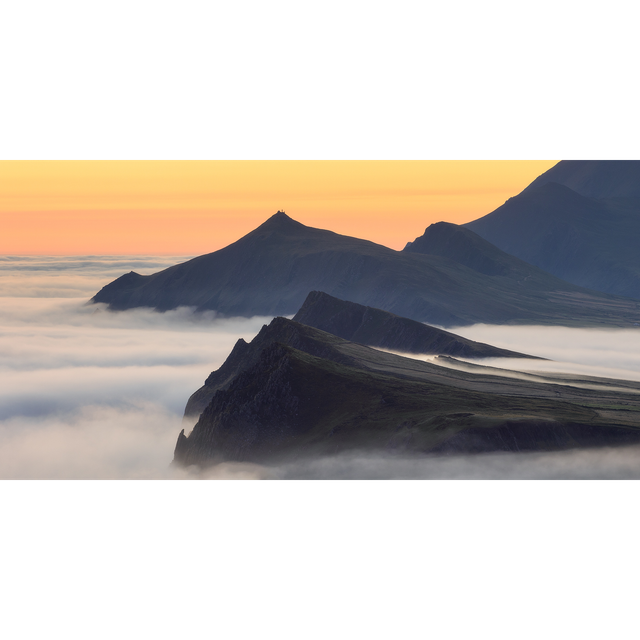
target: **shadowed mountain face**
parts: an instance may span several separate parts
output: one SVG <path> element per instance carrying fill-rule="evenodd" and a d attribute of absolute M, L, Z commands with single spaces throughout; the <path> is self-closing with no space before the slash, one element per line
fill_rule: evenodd
<path fill-rule="evenodd" d="M 537 269 L 532 269 L 531 265 L 501 250 L 472 231 L 462 226 L 446 222 L 439 222 L 429 226 L 423 235 L 417 238 L 405 248 L 403 252 L 445 256 L 473 270 L 488 276 L 502 276 L 514 279 L 525 279 L 535 275 L 542 281 L 548 274 L 544 273 Z"/>
<path fill-rule="evenodd" d="M 577 161 L 562 161 L 534 180 L 525 191 L 552 182 L 565 186 L 577 193 L 584 196 L 600 200 L 614 198 L 640 198 L 640 161 L 586 160 Z"/>
<path fill-rule="evenodd" d="M 209 403 L 216 391 L 226 388 L 236 376 L 255 364 L 264 348 L 276 342 L 280 342 L 325 359 L 345 364 L 353 364 L 353 360 L 349 355 L 337 350 L 334 345 L 345 341 L 282 317 L 276 317 L 269 325 L 265 325 L 249 344 L 242 339 L 239 339 L 227 359 L 219 369 L 211 373 L 202 387 L 195 392 L 188 400 L 185 411 L 185 417 L 199 415 Z"/>
<path fill-rule="evenodd" d="M 534 358 L 527 355 L 472 341 L 452 333 L 378 309 L 338 299 L 321 292 L 314 291 L 310 293 L 293 320 L 360 344 L 408 353 L 455 356 L 465 358 L 499 358 L 503 357 Z"/>
<path fill-rule="evenodd" d="M 640 299 L 640 254 L 637 249 L 640 238 L 640 161 L 563 161 L 541 176 L 522 192 L 491 213 L 464 226 L 504 251 L 574 284 L 613 294 Z"/>
<path fill-rule="evenodd" d="M 263 330 L 250 366 L 237 368 L 226 387 L 215 392 L 189 437 L 182 431 L 178 438 L 174 460 L 175 464 L 204 466 L 225 460 L 271 462 L 358 450 L 409 453 L 451 453 L 489 451 L 551 450 L 581 446 L 598 446 L 639 442 L 640 434 L 635 416 L 640 409 L 640 384 L 589 378 L 589 388 L 548 377 L 548 383 L 499 376 L 499 370 L 486 368 L 485 374 L 457 370 L 378 351 L 280 317 Z M 293 348 L 287 341 L 295 341 L 303 348 Z"/>
<path fill-rule="evenodd" d="M 345 343 L 340 338 L 372 346 L 413 353 L 447 355 L 468 358 L 506 357 L 531 358 L 535 357 L 468 340 L 457 335 L 376 309 L 340 300 L 322 292 L 311 292 L 292 321 L 279 317 L 263 328 L 249 344 L 240 338 L 225 362 L 219 369 L 211 373 L 202 387 L 189 398 L 185 411 L 185 417 L 198 416 L 210 402 L 216 391 L 226 388 L 236 376 L 256 363 L 262 350 L 269 344 L 280 342 L 334 362 L 350 365 L 354 362 L 351 357 L 336 349 L 334 345 Z"/>
<path fill-rule="evenodd" d="M 279 212 L 255 230 L 228 247 L 148 276 L 130 273 L 105 286 L 91 301 L 108 303 L 111 310 L 147 306 L 162 311 L 185 305 L 201 310 L 214 310 L 226 316 L 282 315 L 295 313 L 311 290 L 321 290 L 335 296 L 417 320 L 445 326 L 472 324 L 478 322 L 496 323 L 597 324 L 624 326 L 640 321 L 640 311 L 635 304 L 581 289 L 535 269 L 502 275 L 489 275 L 448 257 L 395 251 L 374 243 L 304 226 Z"/>

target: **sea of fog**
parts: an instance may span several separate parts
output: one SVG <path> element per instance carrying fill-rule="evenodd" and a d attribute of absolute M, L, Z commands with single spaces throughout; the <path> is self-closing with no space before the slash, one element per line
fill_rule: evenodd
<path fill-rule="evenodd" d="M 188 307 L 160 314 L 147 309 L 113 313 L 98 305 L 87 305 L 88 299 L 107 283 L 126 272 L 151 273 L 185 259 L 181 257 L 10 257 L 0 258 L 0 478 L 27 479 L 298 478 L 640 478 L 640 448 L 632 448 L 533 454 L 490 454 L 474 456 L 408 458 L 356 455 L 301 461 L 275 468 L 228 462 L 200 476 L 170 466 L 186 400 L 225 359 L 239 337 L 250 340 L 270 317 L 222 319 L 211 313 L 195 314 Z M 640 330 L 608 330 L 476 325 L 455 330 L 466 337 L 553 360 L 549 362 L 494 360 L 485 362 L 493 366 L 522 368 L 532 371 L 576 373 L 640 381 Z"/>

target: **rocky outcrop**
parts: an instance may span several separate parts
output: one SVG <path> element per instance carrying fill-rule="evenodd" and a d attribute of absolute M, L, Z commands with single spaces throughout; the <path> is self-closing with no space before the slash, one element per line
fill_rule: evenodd
<path fill-rule="evenodd" d="M 264 348 L 275 342 L 279 342 L 325 359 L 345 364 L 353 364 L 354 360 L 337 349 L 336 345 L 345 341 L 321 331 L 278 316 L 269 325 L 265 325 L 250 343 L 246 343 L 243 339 L 239 339 L 228 358 L 219 369 L 211 373 L 205 381 L 204 385 L 189 398 L 185 411 L 185 416 L 198 416 L 209 403 L 216 391 L 226 388 L 236 376 L 254 365 L 258 360 Z"/>
<path fill-rule="evenodd" d="M 189 438 L 179 439 L 175 455 L 177 461 L 184 465 L 199 464 L 216 459 L 239 460 L 258 459 L 282 446 L 286 439 L 303 431 L 306 426 L 300 415 L 300 399 L 294 390 L 296 380 L 293 375 L 290 351 L 283 345 L 275 343 L 260 353 L 260 358 L 253 366 L 239 374 L 228 388 L 217 392 L 203 413 Z"/>

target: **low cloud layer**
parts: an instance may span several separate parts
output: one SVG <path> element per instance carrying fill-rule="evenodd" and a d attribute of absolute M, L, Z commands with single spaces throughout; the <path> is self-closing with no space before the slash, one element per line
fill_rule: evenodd
<path fill-rule="evenodd" d="M 632 380 L 640 380 L 640 350 L 636 347 L 640 342 L 640 327 L 631 329 L 603 329 L 536 326 L 500 326 L 479 324 L 467 327 L 454 328 L 452 331 L 467 338 L 549 359 L 549 361 L 529 361 L 523 365 L 523 360 L 497 359 L 484 359 L 481 364 L 510 369 L 522 369 L 546 373 L 566 373 Z"/>
<path fill-rule="evenodd" d="M 124 312 L 108 312 L 104 305 L 88 305 L 88 298 L 111 279 L 129 270 L 156 270 L 173 263 L 175 259 L 148 260 L 49 258 L 0 260 L 0 476 L 6 478 L 128 478 L 189 477 L 169 468 L 187 399 L 226 358 L 238 338 L 251 339 L 270 318 L 218 319 L 215 313 L 194 313 L 192 309 L 182 308 L 164 313 L 141 309 Z M 39 297 L 39 286 L 55 280 L 60 297 Z M 80 279 L 87 277 L 82 286 L 89 289 L 83 297 L 73 297 Z M 22 288 L 20 297 L 14 295 L 18 284 Z"/>
<path fill-rule="evenodd" d="M 464 456 L 448 458 L 393 458 L 360 454 L 296 462 L 275 468 L 246 464 L 224 463 L 202 473 L 169 467 L 187 400 L 211 372 L 222 364 L 239 337 L 250 340 L 270 318 L 218 318 L 215 313 L 195 313 L 187 307 L 160 314 L 147 308 L 115 313 L 100 305 L 87 305 L 88 298 L 113 278 L 132 269 L 144 273 L 173 264 L 175 259 L 40 258 L 0 259 L 0 478 L 63 478 L 441 478 L 512 477 L 636 477 L 637 448 L 547 454 Z M 494 327 L 479 325 L 458 330 L 467 337 L 553 359 L 559 362 L 542 363 L 527 361 L 527 368 L 545 371 L 568 371 L 640 380 L 640 357 L 632 347 L 640 333 L 628 330 L 609 331 L 534 327 Z M 507 360 L 486 363 L 496 366 L 514 366 Z"/>
<path fill-rule="evenodd" d="M 172 449 L 176 439 L 176 415 L 155 403 L 139 403 L 133 406 L 80 405 L 69 411 L 52 411 L 41 416 L 15 416 L 0 423 L 0 476 L 5 479 L 146 479 L 181 477 L 186 475 L 173 471 L 170 467 Z"/>
<path fill-rule="evenodd" d="M 42 415 L 53 410 L 68 410 L 85 403 L 107 403 L 111 405 L 141 401 L 157 402 L 170 411 L 181 413 L 190 394 L 200 386 L 212 370 L 220 366 L 239 337 L 250 339 L 269 318 L 235 319 L 216 319 L 213 314 L 195 314 L 189 309 L 180 309 L 162 314 L 147 309 L 115 313 L 106 311 L 103 307 L 89 308 L 82 299 L 51 299 L 3 298 L 0 316 L 0 419 L 18 415 Z"/>
<path fill-rule="evenodd" d="M 269 466 L 235 463 L 224 463 L 202 471 L 191 468 L 183 472 L 185 476 L 204 479 L 233 478 L 287 480 L 295 479 L 300 480 L 390 480 L 521 480 L 640 479 L 640 446 L 629 446 L 548 452 L 514 453 L 501 452 L 470 455 L 432 456 L 410 456 L 388 455 L 366 452 L 353 452 L 324 457 L 301 459 L 276 466 Z"/>
<path fill-rule="evenodd" d="M 91 297 L 112 280 L 132 270 L 144 275 L 153 273 L 188 259 L 190 257 L 172 256 L 151 257 L 139 256 L 116 257 L 102 256 L 26 256 L 0 256 L 0 296 L 31 297 Z"/>

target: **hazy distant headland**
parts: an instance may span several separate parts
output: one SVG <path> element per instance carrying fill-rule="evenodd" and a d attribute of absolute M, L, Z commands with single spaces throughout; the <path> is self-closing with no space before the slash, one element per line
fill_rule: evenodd
<path fill-rule="evenodd" d="M 446 244 L 437 243 L 439 251 L 424 253 L 418 249 L 429 243 L 417 241 L 404 251 L 399 252 L 371 242 L 304 226 L 280 211 L 255 230 L 228 247 L 147 276 L 131 272 L 108 284 L 91 299 L 95 303 L 105 303 L 114 311 L 146 306 L 162 311 L 188 305 L 199 310 L 212 310 L 224 316 L 289 315 L 296 313 L 310 291 L 318 290 L 342 299 L 391 312 L 404 317 L 441 326 L 458 326 L 479 323 L 552 324 L 570 326 L 632 326 L 640 321 L 640 304 L 636 301 L 586 289 L 564 281 L 500 250 L 468 230 L 447 224 L 446 229 L 457 229 Z M 424 236 L 441 235 L 442 228 L 435 224 Z"/>

